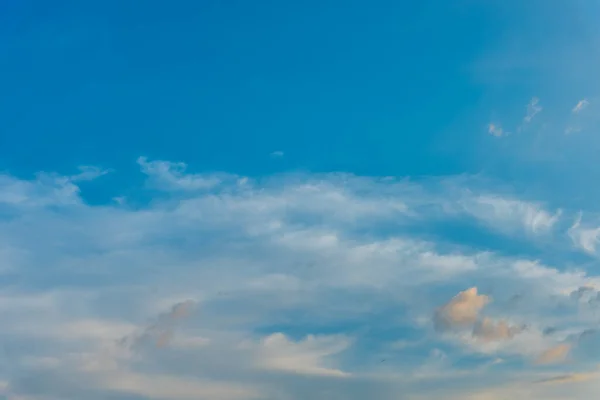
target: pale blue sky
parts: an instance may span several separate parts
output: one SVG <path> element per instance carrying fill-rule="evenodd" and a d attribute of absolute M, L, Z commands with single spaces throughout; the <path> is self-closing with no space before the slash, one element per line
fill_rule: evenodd
<path fill-rule="evenodd" d="M 597 186 L 600 118 L 600 4 L 597 0 L 545 1 L 296 1 L 52 2 L 7 0 L 0 4 L 0 318 L 0 396 L 12 400 L 102 399 L 129 400 L 479 399 L 588 399 L 600 396 L 597 309 L 600 304 L 600 191 Z"/>

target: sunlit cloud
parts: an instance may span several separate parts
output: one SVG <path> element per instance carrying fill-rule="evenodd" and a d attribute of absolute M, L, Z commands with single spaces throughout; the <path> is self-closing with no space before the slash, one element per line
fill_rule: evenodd
<path fill-rule="evenodd" d="M 519 372 L 536 380 L 537 367 L 580 360 L 583 347 L 592 345 L 595 322 L 593 314 L 599 278 L 582 270 L 565 270 L 524 254 L 508 254 L 490 242 L 483 246 L 479 236 L 500 237 L 535 248 L 550 242 L 556 252 L 570 253 L 574 243 L 589 253 L 596 250 L 588 225 L 577 213 L 569 210 L 552 210 L 536 200 L 522 199 L 468 177 L 407 181 L 346 174 L 293 174 L 259 180 L 228 174 L 188 173 L 184 163 L 141 159 L 140 169 L 147 182 L 134 190 L 150 193 L 160 190 L 160 197 L 134 207 L 118 202 L 100 205 L 85 203 L 77 179 L 46 173 L 29 180 L 1 174 L 3 220 L 0 225 L 2 276 L 23 283 L 4 287 L 0 293 L 7 364 L 1 371 L 6 396 L 84 396 L 98 400 L 108 395 L 163 399 L 215 398 L 240 400 L 283 395 L 299 400 L 298 384 L 310 385 L 302 393 L 317 396 L 323 384 L 358 400 L 367 388 L 378 387 L 382 398 L 402 390 L 418 395 L 428 393 L 421 385 L 452 379 L 475 390 L 467 376 L 495 369 L 507 374 L 519 362 Z M 458 239 L 443 228 L 448 224 L 462 224 L 471 234 Z M 452 365 L 457 359 L 468 359 L 472 366 L 463 372 Z M 87 177 L 99 179 L 103 174 L 93 172 Z"/>

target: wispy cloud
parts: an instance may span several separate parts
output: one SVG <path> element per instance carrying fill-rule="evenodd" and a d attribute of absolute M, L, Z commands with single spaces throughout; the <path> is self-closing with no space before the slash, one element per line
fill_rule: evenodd
<path fill-rule="evenodd" d="M 598 293 L 580 288 L 600 287 L 600 278 L 583 270 L 568 270 L 520 253 L 512 253 L 494 241 L 482 242 L 481 237 L 499 236 L 528 248 L 549 242 L 555 252 L 571 252 L 563 217 L 573 212 L 548 211 L 542 203 L 494 193 L 497 188 L 464 178 L 411 181 L 362 177 L 345 174 L 294 174 L 256 180 L 224 174 L 186 173 L 184 163 L 140 161 L 140 169 L 163 191 L 150 202 L 133 207 L 85 204 L 75 179 L 44 173 L 29 181 L 0 174 L 1 193 L 0 260 L 8 284 L 0 286 L 0 307 L 4 324 L 0 329 L 9 364 L 0 364 L 4 395 L 76 399 L 128 398 L 189 399 L 319 398 L 325 389 L 351 400 L 371 396 L 388 400 L 398 391 L 424 396 L 432 385 L 443 389 L 450 379 L 473 391 L 473 377 L 517 379 L 506 375 L 516 362 L 522 375 L 535 376 L 537 365 L 528 361 L 582 360 L 581 349 L 592 344 L 576 338 L 595 326 L 592 300 Z M 221 177 L 215 186 L 197 183 L 214 176 Z M 467 360 L 466 371 L 453 366 L 455 360 Z M 517 305 L 510 301 L 518 292 L 522 298 Z M 548 326 L 555 328 L 551 334 L 543 334 Z"/>
<path fill-rule="evenodd" d="M 576 373 L 572 374 L 561 375 L 553 377 L 540 380 L 538 383 L 547 384 L 564 384 L 571 383 L 584 382 L 595 378 L 599 375 L 596 373 Z"/>
<path fill-rule="evenodd" d="M 180 162 L 175 163 L 161 160 L 150 161 L 145 157 L 139 157 L 137 161 L 141 168 L 142 172 L 148 176 L 150 184 L 158 189 L 169 190 L 180 190 L 189 191 L 210 189 L 221 183 L 221 179 L 217 176 L 200 174 L 186 174 L 187 164 Z"/>
<path fill-rule="evenodd" d="M 564 133 L 567 135 L 569 135 L 580 132 L 581 130 L 581 128 L 569 126 L 569 127 L 566 128 Z"/>
<path fill-rule="evenodd" d="M 552 364 L 559 363 L 565 361 L 571 350 L 571 344 L 560 344 L 548 349 L 541 354 L 536 360 L 536 364 Z"/>
<path fill-rule="evenodd" d="M 71 181 L 75 182 L 82 181 L 88 181 L 93 180 L 101 176 L 105 175 L 114 171 L 110 169 L 103 169 L 99 167 L 95 166 L 81 166 L 78 169 L 81 171 L 77 174 L 76 174 L 69 177 Z"/>
<path fill-rule="evenodd" d="M 526 115 L 524 118 L 524 122 L 526 123 L 530 123 L 537 114 L 541 112 L 544 108 L 540 105 L 540 101 L 538 97 L 533 97 L 530 101 L 527 106 L 527 110 Z"/>
<path fill-rule="evenodd" d="M 338 369 L 327 367 L 324 363 L 326 357 L 338 354 L 349 347 L 350 341 L 346 337 L 308 336 L 300 341 L 296 342 L 289 340 L 283 333 L 274 333 L 261 340 L 258 350 L 261 354 L 258 360 L 258 367 L 270 370 L 281 371 L 299 374 L 310 375 L 338 377 L 346 377 L 350 375 Z"/>
<path fill-rule="evenodd" d="M 573 107 L 572 112 L 572 113 L 577 114 L 581 112 L 586 109 L 589 105 L 590 104 L 588 100 L 586 99 L 582 99 Z"/>
<path fill-rule="evenodd" d="M 505 196 L 500 196 L 488 194 L 483 194 L 478 196 L 470 196 L 461 202 L 465 206 L 465 211 L 476 217 L 482 222 L 489 224 L 499 230 L 513 231 L 519 227 L 529 234 L 545 234 L 552 230 L 562 216 L 563 211 L 559 209 L 552 213 L 545 209 L 542 204 L 532 202 L 528 202 Z"/>
<path fill-rule="evenodd" d="M 579 213 L 572 226 L 568 229 L 568 234 L 575 246 L 590 254 L 596 254 L 596 248 L 600 240 L 600 226 L 594 227 L 584 226 L 582 223 L 583 214 Z"/>
<path fill-rule="evenodd" d="M 488 126 L 488 133 L 493 136 L 498 137 L 500 137 L 508 135 L 508 132 L 505 132 L 503 128 L 499 125 L 494 123 L 489 123 Z"/>

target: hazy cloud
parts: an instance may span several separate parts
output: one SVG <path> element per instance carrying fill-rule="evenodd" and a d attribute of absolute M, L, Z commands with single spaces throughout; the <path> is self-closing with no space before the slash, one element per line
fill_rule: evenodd
<path fill-rule="evenodd" d="M 573 107 L 572 112 L 576 114 L 579 113 L 588 107 L 590 103 L 589 102 L 587 99 L 582 99 Z"/>
<path fill-rule="evenodd" d="M 568 135 L 580 132 L 582 128 L 570 126 L 566 128 L 564 133 L 567 135 Z"/>
<path fill-rule="evenodd" d="M 559 363 L 565 361 L 571 350 L 571 345 L 563 343 L 550 348 L 541 353 L 536 360 L 536 364 L 552 364 Z"/>
<path fill-rule="evenodd" d="M 141 171 L 149 177 L 149 182 L 153 187 L 163 190 L 182 190 L 189 191 L 210 189 L 220 184 L 222 180 L 217 176 L 201 174 L 186 174 L 187 164 L 180 162 L 175 163 L 161 160 L 150 161 L 145 157 L 139 157 L 137 162 L 141 168 Z"/>
<path fill-rule="evenodd" d="M 196 303 L 191 300 L 187 300 L 176 304 L 167 312 L 162 314 L 148 327 L 140 334 L 130 337 L 123 338 L 123 343 L 128 343 L 132 346 L 137 346 L 150 340 L 156 347 L 163 347 L 169 344 L 173 336 L 175 328 L 178 322 L 188 317 Z"/>
<path fill-rule="evenodd" d="M 589 373 L 579 373 L 577 374 L 572 374 L 562 375 L 550 378 L 545 379 L 538 381 L 538 383 L 549 384 L 561 384 L 581 382 L 587 381 L 596 377 L 597 377 L 597 374 Z"/>
<path fill-rule="evenodd" d="M 575 221 L 568 231 L 568 234 L 575 246 L 590 254 L 595 254 L 597 245 L 600 240 L 600 227 L 593 228 L 584 226 L 582 223 L 582 213 L 579 213 Z"/>
<path fill-rule="evenodd" d="M 509 340 L 524 329 L 522 327 L 512 326 L 503 320 L 495 321 L 486 317 L 477 322 L 473 330 L 473 336 L 481 340 L 486 341 Z"/>
<path fill-rule="evenodd" d="M 531 122 L 536 115 L 543 110 L 542 106 L 539 103 L 539 98 L 535 97 L 533 97 L 527 106 L 527 112 L 525 117 L 524 118 L 524 122 L 527 123 Z"/>
<path fill-rule="evenodd" d="M 501 126 L 493 123 L 489 123 L 491 124 L 488 124 L 488 133 L 493 136 L 499 137 L 506 136 L 508 133 L 505 132 Z"/>
<path fill-rule="evenodd" d="M 540 235 L 564 229 L 556 211 L 548 211 L 538 202 L 497 194 L 492 186 L 480 187 L 468 178 L 411 182 L 338 174 L 280 176 L 262 181 L 218 174 L 220 183 L 209 190 L 183 190 L 200 175 L 172 168 L 177 162 L 149 165 L 148 179 L 166 190 L 147 204 L 127 208 L 113 203 L 100 206 L 85 204 L 73 179 L 46 173 L 28 181 L 0 174 L 3 219 L 0 228 L 0 262 L 11 285 L 0 287 L 1 333 L 8 356 L 0 364 L 0 377 L 7 382 L 4 392 L 11 396 L 47 396 L 64 399 L 145 398 L 169 399 L 208 398 L 238 399 L 257 398 L 365 398 L 377 393 L 377 398 L 392 399 L 398 393 L 425 394 L 430 387 L 446 388 L 448 380 L 473 389 L 473 376 L 498 379 L 517 363 L 496 363 L 497 358 L 549 361 L 562 358 L 556 346 L 569 342 L 584 347 L 574 335 L 596 327 L 591 307 L 577 307 L 569 296 L 595 297 L 581 288 L 598 286 L 598 278 L 581 270 L 567 270 L 557 263 L 508 252 L 495 241 L 478 241 L 491 235 L 520 243 L 525 250 L 548 242 L 557 252 L 570 250 L 564 235 Z M 519 365 L 519 371 L 533 383 L 536 366 Z M 505 308 L 512 293 L 524 293 L 518 307 Z M 444 231 L 447 224 L 468 224 L 470 231 Z M 447 334 L 435 338 L 428 335 L 433 317 L 436 328 Z M 465 371 L 452 366 L 457 359 L 466 361 Z M 546 326 L 557 327 L 552 336 L 542 333 Z M 564 351 L 580 362 L 581 353 Z"/>

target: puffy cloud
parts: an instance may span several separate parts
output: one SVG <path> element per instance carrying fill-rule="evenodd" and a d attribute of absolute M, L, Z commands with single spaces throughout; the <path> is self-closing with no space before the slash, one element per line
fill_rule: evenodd
<path fill-rule="evenodd" d="M 473 325 L 478 318 L 480 311 L 490 302 L 490 298 L 485 295 L 479 295 L 476 287 L 473 287 L 459 293 L 451 299 L 448 303 L 437 309 L 434 315 L 434 323 L 437 329 L 442 330 L 469 327 Z"/>
<path fill-rule="evenodd" d="M 150 203 L 128 208 L 117 204 L 89 205 L 81 198 L 78 180 L 46 173 L 28 181 L 4 175 L 2 197 L 24 201 L 2 203 L 0 259 L 7 284 L 0 287 L 0 308 L 4 322 L 0 332 L 7 355 L 0 365 L 5 395 L 59 398 L 215 398 L 231 399 L 264 398 L 395 398 L 398 392 L 414 394 L 427 393 L 432 384 L 441 389 L 458 383 L 473 389 L 472 376 L 518 378 L 486 372 L 491 368 L 506 372 L 514 357 L 530 359 L 568 339 L 564 336 L 593 327 L 594 320 L 582 310 L 559 311 L 556 304 L 574 307 L 568 296 L 583 287 L 597 285 L 597 278 L 580 270 L 571 271 L 509 252 L 493 243 L 462 241 L 460 230 L 444 231 L 445 226 L 468 221 L 471 237 L 492 232 L 526 244 L 540 239 L 537 235 L 561 227 L 540 203 L 494 194 L 494 190 L 468 178 L 411 182 L 339 174 L 293 175 L 254 180 L 224 175 L 209 191 L 188 183 L 206 174 L 187 174 L 177 163 L 153 164 L 145 160 L 149 180 L 167 191 Z M 437 327 L 448 334 L 432 337 L 428 334 L 432 313 Z M 452 367 L 457 358 L 469 361 L 465 372 Z M 517 292 L 523 297 L 513 308 L 503 308 Z M 552 335 L 542 334 L 545 326 L 557 327 Z M 516 329 L 525 320 L 529 329 Z M 450 301 L 444 293 L 458 293 Z M 500 356 L 508 362 L 494 363 Z"/>
<path fill-rule="evenodd" d="M 508 133 L 504 131 L 502 127 L 499 125 L 493 123 L 489 123 L 491 124 L 488 124 L 488 133 L 493 136 L 497 137 L 501 137 L 507 135 Z"/>
<path fill-rule="evenodd" d="M 62 176 L 57 174 L 41 172 L 37 174 L 35 180 L 21 180 L 11 176 L 0 174 L 0 205 L 16 207 L 33 207 L 35 208 L 53 206 L 72 206 L 81 204 L 80 190 L 76 182 L 91 180 L 101 176 L 109 172 L 95 167 L 80 167 L 80 173 L 72 176 Z"/>

